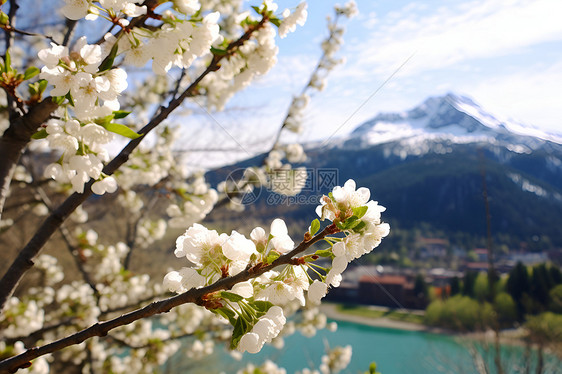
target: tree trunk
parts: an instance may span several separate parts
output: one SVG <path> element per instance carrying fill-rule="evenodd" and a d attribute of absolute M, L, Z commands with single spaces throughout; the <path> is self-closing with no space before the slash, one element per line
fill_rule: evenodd
<path fill-rule="evenodd" d="M 9 188 L 13 174 L 22 153 L 26 146 L 30 141 L 32 136 L 42 124 L 48 120 L 51 114 L 59 105 L 55 103 L 49 98 L 47 98 L 38 104 L 30 108 L 29 112 L 24 115 L 12 120 L 9 127 L 0 139 L 0 218 L 3 211 L 6 199 L 9 193 Z"/>

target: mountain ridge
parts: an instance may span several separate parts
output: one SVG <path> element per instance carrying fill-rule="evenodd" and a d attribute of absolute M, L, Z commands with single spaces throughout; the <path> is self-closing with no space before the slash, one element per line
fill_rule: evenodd
<path fill-rule="evenodd" d="M 349 136 L 323 147 L 316 144 L 309 144 L 306 148 L 308 160 L 298 165 L 314 170 L 337 170 L 337 184 L 342 185 L 349 178 L 356 180 L 357 185 L 370 188 L 375 198 L 388 209 L 382 217 L 396 227 L 410 231 L 429 226 L 433 232 L 442 232 L 449 237 L 478 238 L 484 243 L 486 232 L 486 220 L 482 195 L 483 183 L 486 182 L 492 219 L 492 231 L 496 241 L 518 249 L 523 242 L 528 248 L 543 249 L 553 245 L 562 248 L 562 233 L 557 223 L 562 222 L 562 144 L 536 136 L 533 129 L 521 128 L 518 134 L 511 130 L 515 126 L 496 120 L 471 100 L 451 95 L 429 98 L 421 105 L 403 113 L 383 113 L 357 127 Z M 270 205 L 267 199 L 274 193 L 266 189 L 253 211 L 268 217 L 280 216 L 290 220 L 309 222 L 314 218 L 313 198 L 329 193 L 329 188 L 319 188 L 303 192 L 307 202 L 278 206 Z M 249 160 L 230 166 L 230 170 L 255 164 Z M 220 175 L 228 174 L 228 168 L 223 168 Z"/>
<path fill-rule="evenodd" d="M 488 113 L 472 99 L 465 96 L 450 93 L 443 96 L 430 97 L 419 105 L 407 111 L 390 113 L 381 113 L 360 125 L 350 133 L 348 139 L 344 141 L 344 145 L 355 146 L 366 146 L 407 139 L 421 141 L 427 140 L 446 139 L 456 143 L 463 143 L 488 140 L 500 142 L 504 144 L 515 144 L 520 143 L 527 148 L 520 148 L 520 152 L 536 149 L 549 142 L 562 145 L 562 134 L 549 133 L 530 126 L 526 126 L 513 121 L 503 121 Z"/>

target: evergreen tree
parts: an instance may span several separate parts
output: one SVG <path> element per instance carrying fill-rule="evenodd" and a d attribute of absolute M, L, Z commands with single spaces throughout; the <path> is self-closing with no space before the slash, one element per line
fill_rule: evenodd
<path fill-rule="evenodd" d="M 557 285 L 562 284 L 562 273 L 558 267 L 552 264 L 549 268 L 549 275 L 551 280 L 553 284 L 553 287 Z"/>
<path fill-rule="evenodd" d="M 530 290 L 530 284 L 528 272 L 526 267 L 519 261 L 509 274 L 506 286 L 507 291 L 512 297 L 516 304 L 519 319 L 522 319 L 526 311 L 523 301 L 523 294 L 529 294 Z"/>
<path fill-rule="evenodd" d="M 473 271 L 467 271 L 465 274 L 463 281 L 463 295 L 469 296 L 470 297 L 474 297 L 474 286 L 478 273 Z"/>
<path fill-rule="evenodd" d="M 428 299 L 428 287 L 425 281 L 423 276 L 420 274 L 418 274 L 415 279 L 414 284 L 414 293 L 417 298 L 422 300 L 424 306 L 424 308 L 426 304 L 426 300 Z"/>
<path fill-rule="evenodd" d="M 545 264 L 541 264 L 533 267 L 533 271 L 531 279 L 531 284 L 532 298 L 540 304 L 540 308 L 543 309 L 548 305 L 549 300 L 549 296 L 550 284 L 549 275 L 547 270 Z"/>
<path fill-rule="evenodd" d="M 460 287 L 460 282 L 459 278 L 455 276 L 456 277 L 451 278 L 450 282 L 451 292 L 451 296 L 453 296 L 460 293 L 461 289 L 460 291 L 461 285 Z"/>

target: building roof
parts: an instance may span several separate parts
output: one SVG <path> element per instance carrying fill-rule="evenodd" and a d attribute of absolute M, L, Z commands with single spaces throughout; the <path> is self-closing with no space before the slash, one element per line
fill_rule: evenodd
<path fill-rule="evenodd" d="M 441 245 L 448 246 L 449 244 L 449 240 L 445 239 L 437 238 L 420 238 L 419 241 L 421 244 L 432 245 Z"/>
<path fill-rule="evenodd" d="M 405 286 L 408 282 L 406 277 L 398 275 L 389 275 L 375 276 L 365 275 L 360 278 L 360 283 L 374 283 L 388 285 L 401 285 Z"/>

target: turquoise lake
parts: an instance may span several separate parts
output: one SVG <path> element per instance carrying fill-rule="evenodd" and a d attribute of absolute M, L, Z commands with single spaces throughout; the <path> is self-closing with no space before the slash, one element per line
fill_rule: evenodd
<path fill-rule="evenodd" d="M 231 358 L 221 347 L 217 347 L 216 353 L 204 360 L 206 363 L 191 363 L 189 359 L 174 357 L 167 373 L 187 372 L 192 373 L 234 373 L 248 362 L 252 362 L 258 365 L 268 358 L 285 368 L 289 374 L 306 367 L 317 368 L 327 345 L 331 347 L 350 345 L 354 348 L 351 362 L 347 369 L 342 372 L 355 374 L 367 372 L 370 362 L 375 361 L 381 374 L 429 374 L 433 373 L 466 374 L 477 373 L 465 344 L 453 336 L 366 326 L 347 322 L 338 322 L 337 332 L 320 331 L 312 338 L 307 338 L 297 333 L 285 339 L 285 347 L 280 350 L 267 346 L 257 355 L 245 354 L 241 362 Z M 522 360 L 525 348 L 517 346 L 503 346 L 502 357 L 509 374 L 522 373 Z M 546 362 L 549 369 L 546 373 L 562 374 L 562 367 L 557 367 L 553 357 L 549 357 Z M 481 355 L 486 357 L 486 350 L 480 348 Z M 489 362 L 493 363 L 490 348 L 490 354 L 487 358 Z"/>

